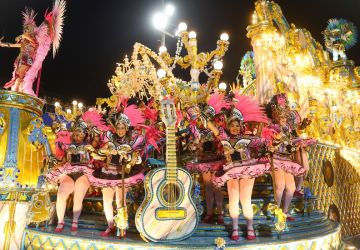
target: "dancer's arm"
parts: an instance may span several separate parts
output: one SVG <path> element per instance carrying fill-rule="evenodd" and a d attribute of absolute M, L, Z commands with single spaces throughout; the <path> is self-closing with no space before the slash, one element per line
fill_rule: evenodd
<path fill-rule="evenodd" d="M 21 44 L 19 43 L 12 44 L 10 43 L 5 43 L 0 40 L 0 47 L 11 48 L 20 48 L 21 46 Z"/>

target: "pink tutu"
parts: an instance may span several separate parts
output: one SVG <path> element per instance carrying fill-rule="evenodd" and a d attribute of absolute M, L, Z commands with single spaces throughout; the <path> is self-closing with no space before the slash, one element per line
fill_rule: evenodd
<path fill-rule="evenodd" d="M 228 180 L 235 179 L 246 179 L 255 178 L 263 175 L 270 171 L 270 164 L 263 163 L 259 163 L 256 159 L 246 162 L 250 165 L 246 165 L 243 163 L 237 163 L 227 164 L 227 171 L 220 176 L 215 176 L 212 180 L 214 186 L 219 187 L 223 186 Z M 252 164 L 249 163 L 252 162 Z M 225 170 L 225 165 L 224 168 Z"/>
<path fill-rule="evenodd" d="M 304 167 L 297 163 L 289 159 L 282 157 L 278 156 L 274 156 L 274 161 L 273 159 L 274 165 L 274 169 L 277 170 L 280 168 L 284 170 L 284 171 L 293 175 L 296 176 L 296 177 L 305 175 L 306 171 L 306 170 Z"/>
<path fill-rule="evenodd" d="M 208 162 L 189 162 L 186 164 L 186 168 L 190 171 L 199 172 L 213 172 L 221 170 L 224 163 L 224 161 L 222 158 L 221 160 L 217 160 Z"/>
<path fill-rule="evenodd" d="M 69 163 L 67 163 L 62 166 L 57 168 L 52 169 L 45 177 L 50 183 L 57 184 L 61 175 L 63 175 L 63 174 L 71 176 L 72 175 L 76 175 L 80 176 L 85 174 L 91 170 L 88 166 L 84 165 L 72 165 Z"/>
<path fill-rule="evenodd" d="M 116 173 L 112 173 L 111 171 L 107 171 L 104 169 L 98 169 L 96 170 L 88 171 L 86 174 L 92 186 L 97 187 L 104 188 L 109 187 L 113 188 L 117 187 L 122 186 L 122 181 L 121 176 Z M 126 188 L 134 186 L 144 181 L 144 175 L 142 169 L 138 171 L 132 171 L 131 175 L 125 175 L 124 184 Z"/>

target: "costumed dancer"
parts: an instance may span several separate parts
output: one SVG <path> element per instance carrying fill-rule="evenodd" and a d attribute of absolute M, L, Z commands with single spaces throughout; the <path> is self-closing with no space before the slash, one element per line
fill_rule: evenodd
<path fill-rule="evenodd" d="M 59 164 L 46 175 L 47 180 L 52 183 L 58 183 L 59 186 L 57 194 L 56 207 L 58 222 L 55 232 L 59 233 L 63 231 L 64 227 L 64 218 L 66 207 L 66 203 L 67 199 L 71 193 L 74 193 L 73 202 L 73 219 L 71 229 L 71 231 L 77 231 L 78 227 L 78 220 L 82 210 L 83 200 L 87 191 L 90 186 L 90 183 L 85 173 L 89 172 L 91 167 L 91 154 L 98 145 L 99 143 L 98 137 L 101 132 L 99 128 L 106 128 L 101 116 L 95 111 L 87 111 L 78 120 L 75 124 L 72 131 L 59 131 L 56 135 L 57 137 L 55 142 L 56 148 L 56 154 Z"/>
<path fill-rule="evenodd" d="M 287 221 L 295 221 L 294 217 L 290 216 L 288 209 L 294 194 L 295 188 L 295 184 L 294 177 L 303 176 L 305 173 L 305 168 L 293 160 L 292 157 L 296 151 L 296 145 L 293 140 L 292 131 L 288 123 L 288 121 L 290 110 L 287 104 L 287 97 L 283 94 L 279 94 L 274 96 L 269 104 L 268 103 L 267 110 L 269 115 L 272 119 L 273 123 L 262 129 L 262 136 L 270 141 L 270 147 L 273 154 L 273 168 L 274 188 L 275 202 L 279 208 L 281 205 L 283 211 L 287 216 Z"/>
<path fill-rule="evenodd" d="M 23 34 L 17 37 L 15 44 L 5 43 L 0 40 L 0 47 L 20 48 L 20 53 L 14 63 L 14 69 L 11 80 L 4 85 L 4 88 L 11 88 L 11 90 L 26 93 L 35 96 L 32 86 L 36 78 L 38 79 L 38 84 L 36 92 L 36 96 L 38 94 L 42 64 L 52 44 L 53 56 L 55 56 L 60 44 L 63 26 L 64 15 L 66 6 L 66 2 L 63 0 L 55 0 L 52 11 L 48 13 L 45 13 L 45 19 L 41 25 L 37 27 L 35 21 L 36 13 L 31 9 L 26 9 L 23 13 Z"/>
<path fill-rule="evenodd" d="M 204 119 L 203 126 L 199 128 L 190 123 L 193 141 L 193 146 L 195 150 L 195 159 L 192 161 L 187 163 L 187 168 L 192 171 L 198 172 L 202 173 L 202 177 L 205 188 L 206 210 L 206 215 L 202 223 L 214 223 L 213 212 L 214 197 L 217 207 L 217 224 L 224 224 L 223 211 L 223 195 L 220 189 L 213 186 L 211 181 L 215 172 L 221 169 L 224 162 L 224 158 L 219 150 L 218 150 L 220 142 L 219 138 L 219 134 L 214 135 L 213 131 L 220 131 L 216 128 L 213 128 L 214 124 L 211 122 L 207 122 Z M 222 109 L 230 108 L 230 104 L 224 100 L 224 95 L 216 92 L 210 96 L 207 105 L 205 112 L 201 116 L 204 117 L 213 119 L 221 113 Z M 199 107 L 194 107 L 191 109 L 198 109 L 189 111 L 192 121 L 195 121 L 201 117 Z"/>
<path fill-rule="evenodd" d="M 264 123 L 268 122 L 267 117 L 254 100 L 247 96 L 244 96 L 234 93 L 234 105 L 227 126 L 228 135 L 225 134 L 221 141 L 223 145 L 226 163 L 223 167 L 224 172 L 216 173 L 216 177 L 213 180 L 214 185 L 219 187 L 227 183 L 227 187 L 229 198 L 229 210 L 232 221 L 233 230 L 231 236 L 231 240 L 239 240 L 238 226 L 239 210 L 239 201 L 240 201 L 245 219 L 247 220 L 247 239 L 251 240 L 256 238 L 255 232 L 253 226 L 253 208 L 251 203 L 251 199 L 255 178 L 265 174 L 270 168 L 269 164 L 261 159 L 261 152 L 266 150 L 265 140 L 255 136 L 245 135 L 243 130 L 244 122 L 257 122 Z M 214 134 L 220 134 L 215 129 Z"/>
<path fill-rule="evenodd" d="M 302 121 L 299 113 L 295 110 L 290 110 L 288 118 L 288 124 L 291 130 L 292 137 L 292 142 L 296 147 L 295 158 L 296 162 L 303 166 L 305 169 L 305 176 L 309 169 L 308 154 L 306 148 L 312 145 L 316 144 L 317 140 L 312 138 L 305 138 L 301 137 L 306 127 L 310 125 L 311 121 L 305 117 Z M 304 197 L 304 194 L 302 190 L 304 182 L 304 176 L 295 177 L 296 189 L 294 195 L 296 197 Z M 286 98 L 286 102 L 288 102 L 285 94 L 284 98 Z"/>
<path fill-rule="evenodd" d="M 96 170 L 88 176 L 91 184 L 93 186 L 102 188 L 104 212 L 107 220 L 108 228 L 100 234 L 103 236 L 108 236 L 116 232 L 116 228 L 114 224 L 114 215 L 113 202 L 115 194 L 119 221 L 115 225 L 125 231 L 127 228 L 127 215 L 125 202 L 127 189 L 143 181 L 144 177 L 143 172 L 141 154 L 144 143 L 144 137 L 136 132 L 136 128 L 145 121 L 142 112 L 134 105 L 127 106 L 126 100 L 121 107 L 118 107 L 118 113 L 110 114 L 108 120 L 112 127 L 114 132 L 108 131 L 106 135 L 108 142 L 98 152 L 98 156 L 105 158 L 105 165 L 101 168 Z"/>

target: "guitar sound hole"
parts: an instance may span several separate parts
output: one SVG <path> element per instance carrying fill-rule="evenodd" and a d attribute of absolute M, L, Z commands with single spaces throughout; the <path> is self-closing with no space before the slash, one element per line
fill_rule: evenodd
<path fill-rule="evenodd" d="M 173 183 L 168 183 L 164 185 L 161 191 L 162 196 L 162 200 L 166 206 L 175 206 L 175 204 L 179 201 L 180 195 L 180 188 L 177 184 Z"/>

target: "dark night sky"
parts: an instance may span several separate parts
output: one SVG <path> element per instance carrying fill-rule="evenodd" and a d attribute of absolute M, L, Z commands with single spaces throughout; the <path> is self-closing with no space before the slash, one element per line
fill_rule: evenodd
<path fill-rule="evenodd" d="M 140 42 L 157 51 L 159 46 L 160 33 L 152 28 L 151 19 L 152 13 L 161 7 L 161 0 L 135 0 L 131 1 L 115 0 L 88 0 L 84 1 L 76 0 L 69 0 L 68 3 L 62 43 L 58 54 L 53 61 L 50 52 L 44 63 L 43 68 L 40 96 L 47 95 L 69 100 L 76 99 L 84 101 L 88 104 L 93 104 L 96 97 L 108 97 L 110 93 L 107 88 L 106 83 L 114 72 L 116 62 L 120 61 L 126 54 L 132 54 L 132 47 L 135 42 Z M 180 21 L 185 21 L 188 25 L 188 29 L 197 31 L 199 51 L 208 51 L 216 47 L 216 41 L 221 33 L 225 31 L 230 34 L 230 46 L 224 61 L 224 80 L 230 82 L 235 80 L 241 57 L 247 50 L 251 50 L 250 42 L 246 35 L 246 27 L 250 22 L 254 7 L 253 0 L 173 0 L 172 2 L 176 7 L 176 14 L 172 19 L 175 27 Z M 321 32 L 326 28 L 328 18 L 344 18 L 353 22 L 360 30 L 360 0 L 277 0 L 289 23 L 295 23 L 297 27 L 308 29 L 316 39 L 323 44 Z M 46 9 L 52 5 L 52 0 L 0 0 L 0 37 L 4 36 L 6 42 L 13 42 L 15 37 L 21 33 L 21 12 L 27 5 L 39 13 L 37 20 L 39 24 Z M 10 79 L 13 61 L 18 53 L 17 49 L 0 48 L 0 77 L 1 85 Z M 356 64 L 360 65 L 360 43 L 346 52 L 349 58 L 355 60 Z M 176 43 L 175 39 L 167 38 L 168 51 L 174 52 Z"/>

